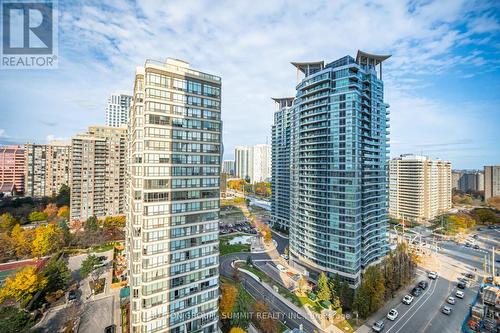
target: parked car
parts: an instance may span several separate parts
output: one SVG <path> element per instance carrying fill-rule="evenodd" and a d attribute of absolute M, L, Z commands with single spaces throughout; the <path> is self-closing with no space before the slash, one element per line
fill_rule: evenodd
<path fill-rule="evenodd" d="M 433 279 L 437 279 L 438 275 L 437 276 L 437 272 L 433 271 L 430 271 L 428 274 L 428 278 Z"/>
<path fill-rule="evenodd" d="M 387 315 L 387 319 L 392 320 L 390 321 L 394 321 L 397 317 L 398 315 L 398 311 L 395 309 L 391 309 Z"/>
<path fill-rule="evenodd" d="M 424 290 L 428 287 L 428 282 L 426 281 L 420 281 L 418 285 L 418 287 Z"/>
<path fill-rule="evenodd" d="M 411 304 L 414 298 L 413 296 L 409 295 L 405 295 L 403 298 L 402 303 L 409 305 Z"/>
<path fill-rule="evenodd" d="M 471 273 L 467 273 L 466 272 L 465 277 L 469 279 L 474 279 L 475 275 Z"/>
<path fill-rule="evenodd" d="M 70 290 L 68 293 L 68 301 L 72 301 L 77 299 L 77 295 L 76 290 Z"/>
<path fill-rule="evenodd" d="M 452 305 L 455 304 L 456 301 L 454 297 L 450 296 L 447 298 L 447 303 L 452 304 Z"/>
<path fill-rule="evenodd" d="M 378 320 L 380 321 L 375 322 L 372 327 L 372 330 L 375 332 L 381 332 L 384 328 L 385 325 L 383 321 L 382 320 Z"/>
<path fill-rule="evenodd" d="M 459 281 L 457 285 L 458 288 L 460 289 L 464 289 L 466 288 L 466 284 L 462 281 Z"/>
<path fill-rule="evenodd" d="M 442 313 L 447 314 L 445 315 L 450 315 L 452 311 L 451 307 L 445 305 L 445 306 L 442 307 Z"/>
<path fill-rule="evenodd" d="M 462 291 L 457 290 L 455 293 L 455 296 L 458 298 L 463 299 L 464 297 L 464 292 Z"/>
<path fill-rule="evenodd" d="M 411 291 L 411 295 L 415 296 L 416 297 L 420 296 L 421 295 L 423 290 L 422 289 L 418 287 L 414 287 Z"/>
<path fill-rule="evenodd" d="M 288 260 L 288 255 L 284 254 L 281 254 L 281 257 L 286 260 Z"/>
<path fill-rule="evenodd" d="M 472 247 L 475 249 L 480 249 L 479 245 L 476 244 Z"/>

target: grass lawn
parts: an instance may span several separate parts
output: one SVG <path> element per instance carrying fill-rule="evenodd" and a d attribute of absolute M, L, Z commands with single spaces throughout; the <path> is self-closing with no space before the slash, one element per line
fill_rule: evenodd
<path fill-rule="evenodd" d="M 91 248 L 91 251 L 96 253 L 105 252 L 113 249 L 115 245 L 115 243 L 109 243 L 107 244 L 99 245 Z"/>
<path fill-rule="evenodd" d="M 272 287 L 275 286 L 278 288 L 278 293 L 290 301 L 294 304 L 299 307 L 303 306 L 298 296 L 288 290 L 273 280 L 268 276 L 260 270 L 254 266 L 250 266 L 245 263 L 244 264 L 240 264 L 240 268 L 247 270 L 253 273 L 258 276 L 261 280 Z"/>
<path fill-rule="evenodd" d="M 245 252 L 250 252 L 250 245 L 248 244 L 238 244 L 230 245 L 228 242 L 235 237 L 243 235 L 244 234 L 238 233 L 227 236 L 221 236 L 219 239 L 219 247 L 220 255 L 224 255 L 232 253 Z"/>

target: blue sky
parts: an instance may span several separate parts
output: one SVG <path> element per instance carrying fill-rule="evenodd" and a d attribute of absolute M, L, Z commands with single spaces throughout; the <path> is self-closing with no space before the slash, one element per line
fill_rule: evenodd
<path fill-rule="evenodd" d="M 226 158 L 231 158 L 234 145 L 264 143 L 270 136 L 274 105 L 270 97 L 293 96 L 297 75 L 290 61 L 324 60 L 329 62 L 348 54 L 355 56 L 357 50 L 393 55 L 384 65 L 385 97 L 391 108 L 391 157 L 403 153 L 421 153 L 438 158 L 451 160 L 454 168 L 482 168 L 483 164 L 500 164 L 500 3 L 496 1 L 351 1 L 141 1 L 131 2 L 112 0 L 104 4 L 100 1 L 59 1 L 59 66 L 57 70 L 33 71 L 0 71 L 0 144 L 31 142 L 45 142 L 52 139 L 67 139 L 91 125 L 104 123 L 104 109 L 107 97 L 111 92 L 131 92 L 135 68 L 143 64 L 146 58 L 161 60 L 169 56 L 189 61 L 193 68 L 222 76 L 223 82 L 223 115 Z"/>

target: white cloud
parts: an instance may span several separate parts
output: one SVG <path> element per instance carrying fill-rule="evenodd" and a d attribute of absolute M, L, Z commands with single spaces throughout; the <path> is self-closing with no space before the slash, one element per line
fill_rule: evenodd
<path fill-rule="evenodd" d="M 474 48 L 477 33 L 483 40 L 496 31 L 498 23 L 483 4 L 462 0 L 432 1 L 407 3 L 397 0 L 369 2 L 349 1 L 219 1 L 216 5 L 211 0 L 162 2 L 139 0 L 135 3 L 115 0 L 105 4 L 97 0 L 61 3 L 60 69 L 53 73 L 34 74 L 36 80 L 24 80 L 20 74 L 10 75 L 5 95 L 24 90 L 31 100 L 12 101 L 20 111 L 9 113 L 8 123 L 29 119 L 33 112 L 58 120 L 56 126 L 48 129 L 69 137 L 91 124 L 104 122 L 104 107 L 107 95 L 114 90 L 132 91 L 134 69 L 148 58 L 163 60 L 167 56 L 188 60 L 194 68 L 223 76 L 223 110 L 225 151 L 229 158 L 234 145 L 261 143 L 270 137 L 274 106 L 270 96 L 293 96 L 296 77 L 290 61 L 321 60 L 332 61 L 347 54 L 354 55 L 358 48 L 368 51 L 393 54 L 384 68 L 387 101 L 392 105 L 392 138 L 396 141 L 416 140 L 409 136 L 408 124 L 417 115 L 423 119 L 420 129 L 427 133 L 429 141 L 455 138 L 458 134 L 452 128 L 464 129 L 464 121 L 455 119 L 452 105 L 419 96 L 417 90 L 433 84 L 421 77 L 430 74 L 440 74 L 465 63 L 481 68 L 490 60 L 478 51 L 467 55 L 455 53 L 453 48 L 466 44 Z M 469 20 L 468 30 L 456 26 L 472 15 L 478 19 Z M 444 132 L 436 131 L 437 126 L 448 123 Z M 38 138 L 44 138 L 48 133 L 38 133 Z"/>

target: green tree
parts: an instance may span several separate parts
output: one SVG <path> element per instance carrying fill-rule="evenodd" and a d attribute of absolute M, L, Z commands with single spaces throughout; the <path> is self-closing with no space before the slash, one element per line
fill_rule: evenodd
<path fill-rule="evenodd" d="M 47 279 L 47 292 L 55 291 L 61 289 L 65 289 L 71 278 L 71 272 L 64 260 L 56 258 L 56 257 L 51 258 L 44 268 L 42 272 L 43 276 Z"/>
<path fill-rule="evenodd" d="M 324 272 L 322 272 L 319 276 L 317 284 L 317 296 L 320 301 L 330 300 L 331 298 L 331 292 L 329 288 L 329 285 L 328 280 Z"/>
<path fill-rule="evenodd" d="M 84 225 L 84 229 L 86 232 L 90 232 L 95 231 L 98 229 L 98 220 L 96 216 L 91 216 L 85 221 Z"/>
<path fill-rule="evenodd" d="M 364 276 L 362 284 L 367 293 L 369 300 L 369 311 L 372 313 L 379 309 L 384 303 L 385 297 L 385 280 L 383 274 L 378 266 L 371 266 L 366 269 Z"/>
<path fill-rule="evenodd" d="M 57 206 L 61 207 L 62 206 L 69 206 L 70 204 L 70 188 L 66 185 L 63 184 L 60 189 L 59 192 L 56 197 L 56 202 Z"/>
<path fill-rule="evenodd" d="M 368 292 L 365 286 L 364 287 L 362 283 L 358 288 L 355 293 L 353 304 L 353 308 L 357 311 L 360 317 L 365 318 L 370 314 L 370 306 L 369 308 L 370 301 L 369 297 Z"/>
<path fill-rule="evenodd" d="M 87 257 L 82 263 L 80 270 L 80 275 L 82 279 L 89 277 L 95 283 L 99 279 L 102 274 L 104 270 L 104 267 L 100 265 L 101 263 L 97 256 L 96 256 L 92 254 L 87 256 Z"/>
<path fill-rule="evenodd" d="M 17 224 L 17 220 L 9 213 L 5 213 L 0 216 L 0 232 L 10 232 L 15 225 Z"/>
<path fill-rule="evenodd" d="M 490 209 L 480 208 L 474 210 L 474 213 L 479 219 L 483 224 L 495 224 L 498 219 L 494 211 Z"/>
<path fill-rule="evenodd" d="M 28 220 L 31 222 L 42 221 L 46 221 L 48 217 L 46 213 L 38 211 L 32 211 L 28 216 Z"/>
<path fill-rule="evenodd" d="M 34 323 L 32 316 L 28 313 L 24 311 L 18 309 L 14 307 L 5 307 L 0 309 L 0 332 L 5 333 L 22 333 L 29 332 Z"/>

